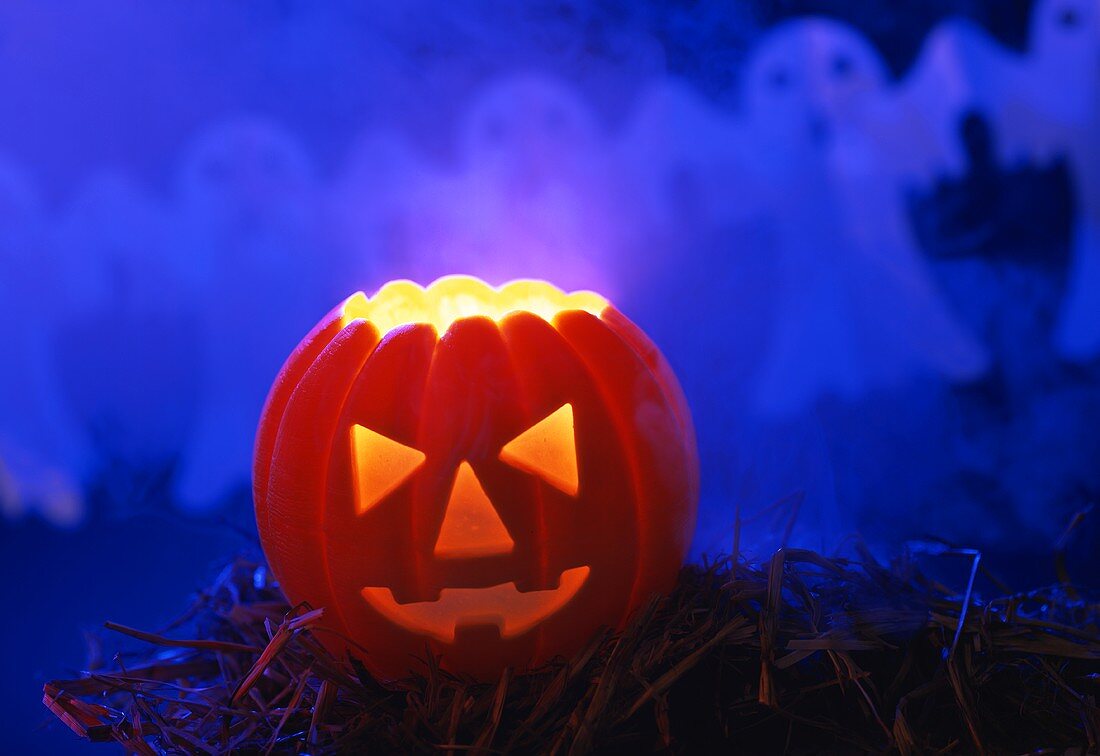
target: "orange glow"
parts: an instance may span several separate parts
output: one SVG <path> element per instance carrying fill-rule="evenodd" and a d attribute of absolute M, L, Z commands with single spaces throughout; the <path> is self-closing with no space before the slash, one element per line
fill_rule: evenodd
<path fill-rule="evenodd" d="M 446 643 L 454 642 L 458 626 L 496 626 L 503 639 L 510 639 L 527 632 L 557 612 L 570 602 L 588 578 L 590 567 L 582 566 L 562 571 L 558 588 L 540 591 L 520 592 L 512 581 L 485 588 L 443 588 L 438 600 L 400 604 L 396 602 L 390 589 L 385 587 L 364 587 L 361 592 L 368 603 L 391 622 L 418 633 L 424 634 Z"/>
<path fill-rule="evenodd" d="M 498 322 L 511 312 L 528 311 L 548 321 L 562 311 L 582 310 L 598 316 L 608 307 L 607 299 L 588 291 L 566 293 L 546 282 L 533 280 L 517 280 L 496 288 L 473 276 L 452 275 L 440 278 L 426 288 L 405 279 L 388 283 L 369 299 L 359 292 L 344 303 L 342 318 L 345 325 L 356 319 L 371 321 L 383 335 L 400 326 L 417 323 L 430 323 L 440 335 L 453 323 L 462 318 L 484 316 Z"/>
<path fill-rule="evenodd" d="M 514 546 L 514 542 L 468 462 L 463 461 L 459 467 L 445 513 L 444 519 L 434 549 L 435 556 L 442 558 L 467 558 L 510 553 Z"/>
<path fill-rule="evenodd" d="M 521 434 L 504 446 L 500 454 L 501 460 L 524 471 L 540 477 L 570 496 L 576 496 L 579 488 L 579 482 L 573 410 L 571 404 L 566 404 Z"/>
<path fill-rule="evenodd" d="M 423 452 L 388 438 L 360 425 L 352 425 L 351 439 L 354 462 L 353 467 L 356 485 L 356 510 L 360 516 L 395 490 L 424 463 L 426 458 Z"/>

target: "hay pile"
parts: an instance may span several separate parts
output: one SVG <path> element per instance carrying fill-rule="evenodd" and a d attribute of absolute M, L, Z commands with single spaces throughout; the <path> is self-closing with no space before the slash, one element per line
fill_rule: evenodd
<path fill-rule="evenodd" d="M 644 607 L 622 633 L 599 635 L 578 657 L 523 674 L 506 673 L 493 685 L 455 678 L 425 659 L 421 673 L 399 682 L 381 683 L 356 661 L 332 658 L 311 633 L 322 610 L 288 606 L 262 565 L 241 558 L 229 565 L 180 622 L 159 636 L 108 623 L 108 628 L 139 639 L 145 651 L 115 657 L 115 668 L 45 685 L 44 703 L 75 732 L 93 741 L 116 741 L 135 753 L 240 751 L 325 753 L 361 750 L 431 753 L 508 752 L 586 753 L 596 751 L 730 749 L 750 753 L 839 751 L 962 752 L 1100 749 L 1100 601 L 1085 599 L 1067 585 L 985 601 L 972 592 L 979 558 L 974 554 L 970 585 L 958 593 L 923 577 L 907 557 L 886 568 L 864 553 L 857 562 L 786 548 L 764 565 L 725 562 L 685 569 L 673 596 Z"/>

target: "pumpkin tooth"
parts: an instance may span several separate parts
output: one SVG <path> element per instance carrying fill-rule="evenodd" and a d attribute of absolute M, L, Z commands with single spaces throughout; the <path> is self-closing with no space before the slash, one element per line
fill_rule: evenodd
<path fill-rule="evenodd" d="M 502 638 L 505 621 L 502 615 L 495 614 L 481 617 L 465 617 L 456 621 L 454 629 L 454 643 L 459 644 L 464 644 L 472 643 L 476 645 L 487 642 L 494 643 L 499 642 Z"/>
<path fill-rule="evenodd" d="M 555 585 L 551 585 L 549 581 L 544 580 L 534 577 L 520 579 L 511 581 L 511 587 L 515 588 L 517 593 L 532 593 L 536 591 L 542 591 L 551 590 L 558 587 Z M 557 583 L 558 579 L 554 577 L 553 582 Z"/>
<path fill-rule="evenodd" d="M 435 602 L 439 600 L 441 596 L 441 590 L 438 588 L 425 587 L 424 590 L 420 590 L 415 587 L 396 586 L 389 589 L 393 599 L 398 605 L 405 605 Z"/>
<path fill-rule="evenodd" d="M 531 576 L 514 580 L 512 584 L 519 593 L 528 593 L 545 590 L 552 590 L 557 588 L 560 583 L 560 576 L 555 576 L 547 580 L 544 580 L 537 576 Z"/>

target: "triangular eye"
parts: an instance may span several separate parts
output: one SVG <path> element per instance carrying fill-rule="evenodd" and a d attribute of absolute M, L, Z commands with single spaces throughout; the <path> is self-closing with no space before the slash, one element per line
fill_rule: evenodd
<path fill-rule="evenodd" d="M 356 504 L 357 514 L 363 514 L 399 487 L 414 472 L 422 465 L 426 458 L 424 452 L 400 443 L 360 425 L 353 425 L 351 436 L 354 472 L 356 484 Z"/>
<path fill-rule="evenodd" d="M 570 404 L 566 404 L 521 434 L 504 446 L 500 454 L 501 460 L 517 468 L 538 476 L 570 496 L 577 495 L 579 484 L 573 410 Z"/>

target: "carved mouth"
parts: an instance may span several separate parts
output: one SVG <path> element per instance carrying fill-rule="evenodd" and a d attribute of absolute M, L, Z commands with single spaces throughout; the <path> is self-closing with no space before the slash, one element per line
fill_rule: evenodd
<path fill-rule="evenodd" d="M 392 622 L 415 632 L 427 635 L 446 643 L 454 643 L 457 627 L 496 626 L 502 639 L 514 638 L 530 630 L 560 610 L 575 596 L 587 579 L 590 569 L 587 565 L 561 572 L 558 588 L 525 592 L 519 591 L 513 581 L 483 588 L 443 588 L 438 600 L 401 604 L 396 601 L 391 590 L 385 587 L 364 587 L 361 592 L 365 600 L 377 611 Z"/>

